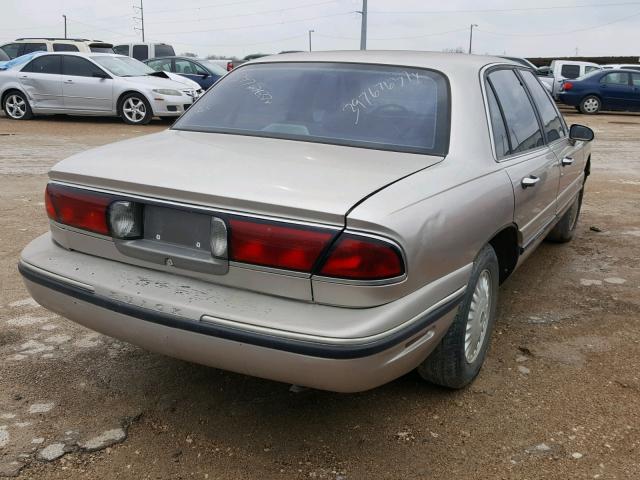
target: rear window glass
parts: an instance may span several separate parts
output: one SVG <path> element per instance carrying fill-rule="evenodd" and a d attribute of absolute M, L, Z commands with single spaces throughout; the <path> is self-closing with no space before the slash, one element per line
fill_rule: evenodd
<path fill-rule="evenodd" d="M 319 142 L 416 153 L 443 155 L 447 153 L 449 133 L 449 93 L 446 78 L 440 73 L 423 69 L 357 64 L 310 63 L 279 63 L 245 66 L 233 71 L 221 80 L 180 119 L 174 128 L 182 130 L 228 133 Z"/>
<path fill-rule="evenodd" d="M 580 67 L 577 65 L 566 65 L 566 64 L 562 66 L 560 74 L 565 78 L 574 79 L 579 77 L 580 75 Z"/>
<path fill-rule="evenodd" d="M 67 51 L 78 52 L 79 50 L 76 46 L 72 44 L 58 43 L 54 43 L 53 46 L 53 51 L 59 52 L 60 51 Z"/>
<path fill-rule="evenodd" d="M 154 47 L 155 53 L 154 57 L 175 56 L 175 53 L 173 47 L 169 45 L 161 44 L 155 44 L 155 49 Z"/>
<path fill-rule="evenodd" d="M 149 58 L 148 47 L 147 45 L 134 45 L 132 49 L 132 57 L 138 60 L 145 60 Z"/>

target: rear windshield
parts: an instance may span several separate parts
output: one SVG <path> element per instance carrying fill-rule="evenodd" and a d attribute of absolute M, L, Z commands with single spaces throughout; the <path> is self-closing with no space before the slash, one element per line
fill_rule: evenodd
<path fill-rule="evenodd" d="M 183 115 L 173 128 L 180 130 L 226 133 L 289 139 L 425 154 L 444 155 L 448 148 L 449 126 L 449 93 L 446 78 L 440 73 L 428 70 L 405 67 L 334 63 L 274 63 L 243 66 L 233 71 L 221 80 L 190 109 Z"/>

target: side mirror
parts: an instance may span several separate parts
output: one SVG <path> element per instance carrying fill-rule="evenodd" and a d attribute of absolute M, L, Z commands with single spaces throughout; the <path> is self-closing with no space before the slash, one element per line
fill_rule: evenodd
<path fill-rule="evenodd" d="M 92 75 L 93 77 L 98 78 L 105 79 L 109 79 L 111 78 L 107 73 L 103 72 L 94 72 Z"/>
<path fill-rule="evenodd" d="M 202 72 L 201 77 L 204 79 L 208 78 L 211 75 L 208 73 L 203 73 Z"/>
<path fill-rule="evenodd" d="M 572 140 L 576 140 L 589 142 L 593 140 L 595 136 L 593 130 L 588 127 L 578 124 L 574 124 L 570 126 L 569 137 Z"/>

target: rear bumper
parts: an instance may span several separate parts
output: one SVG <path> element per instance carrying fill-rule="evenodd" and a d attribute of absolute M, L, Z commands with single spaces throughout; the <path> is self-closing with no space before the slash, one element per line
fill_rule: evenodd
<path fill-rule="evenodd" d="M 19 267 L 27 287 L 34 299 L 43 306 L 93 330 L 136 344 L 152 351 L 214 367 L 274 380 L 328 390 L 346 392 L 362 391 L 384 384 L 412 370 L 431 353 L 452 322 L 464 292 L 459 290 L 427 309 L 417 318 L 409 319 L 398 327 L 362 338 L 335 338 L 278 330 L 277 325 L 272 328 L 258 327 L 248 319 L 242 322 L 218 315 L 215 300 L 203 311 L 193 312 L 169 303 L 159 306 L 151 294 L 153 283 L 165 285 L 165 295 L 180 294 L 177 289 L 166 281 L 169 276 L 183 290 L 208 288 L 209 298 L 217 298 L 215 290 L 232 290 L 221 294 L 229 302 L 235 301 L 232 289 L 137 267 L 132 267 L 75 252 L 68 252 L 49 240 L 46 255 L 31 255 L 29 245 L 24 251 Z M 100 276 L 87 273 L 86 279 L 64 275 L 55 257 L 68 259 L 68 255 L 79 256 L 81 262 L 90 266 L 85 271 L 109 269 L 117 270 L 114 284 L 98 284 Z M 294 301 L 296 315 L 332 316 L 337 308 L 342 315 L 353 315 L 353 321 L 363 321 L 362 309 L 346 309 Z M 286 299 L 247 292 L 252 298 L 252 312 L 258 312 L 277 307 L 278 302 L 293 302 Z M 42 254 L 42 237 L 37 241 Z M 364 310 L 372 311 L 382 307 Z"/>

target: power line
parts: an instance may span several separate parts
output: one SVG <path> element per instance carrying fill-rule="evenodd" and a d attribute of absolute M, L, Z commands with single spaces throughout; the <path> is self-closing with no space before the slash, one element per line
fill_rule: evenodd
<path fill-rule="evenodd" d="M 435 32 L 426 34 L 415 35 L 409 36 L 385 37 L 368 37 L 368 40 L 396 40 L 413 39 L 430 37 L 435 36 L 439 36 L 468 30 L 468 26 L 463 28 L 461 28 L 439 32 Z M 359 37 L 354 37 L 340 36 L 321 34 L 317 33 L 316 35 L 322 37 L 338 39 L 355 40 L 359 40 Z"/>

